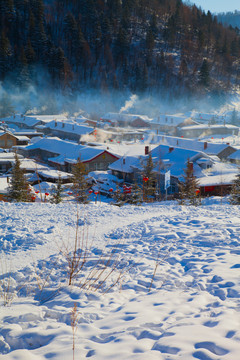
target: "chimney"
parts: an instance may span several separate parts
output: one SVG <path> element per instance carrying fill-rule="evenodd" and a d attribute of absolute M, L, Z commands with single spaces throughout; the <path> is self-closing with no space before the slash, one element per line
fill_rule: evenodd
<path fill-rule="evenodd" d="M 207 149 L 208 144 L 206 143 L 208 142 L 204 142 L 204 150 Z"/>
<path fill-rule="evenodd" d="M 174 149 L 174 147 L 169 147 L 169 153 L 171 153 Z"/>
<path fill-rule="evenodd" d="M 193 172 L 193 162 L 189 162 L 190 166 L 190 168 Z"/>
<path fill-rule="evenodd" d="M 148 155 L 149 153 L 149 146 L 145 146 L 145 155 Z"/>

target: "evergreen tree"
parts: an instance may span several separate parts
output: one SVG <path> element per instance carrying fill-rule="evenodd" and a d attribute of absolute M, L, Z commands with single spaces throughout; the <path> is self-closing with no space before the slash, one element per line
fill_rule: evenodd
<path fill-rule="evenodd" d="M 72 184 L 73 182 L 72 189 L 73 193 L 77 201 L 81 203 L 87 203 L 89 194 L 87 192 L 89 186 L 86 180 L 86 172 L 85 165 L 81 162 L 80 158 L 78 158 L 77 162 L 74 166 L 73 164 L 72 173 L 73 177 L 72 178 Z"/>
<path fill-rule="evenodd" d="M 57 186 L 53 188 L 52 193 L 52 197 L 51 202 L 57 204 L 61 202 L 62 200 L 62 194 L 64 189 L 63 189 L 61 177 L 59 174 L 58 179 Z"/>
<path fill-rule="evenodd" d="M 16 202 L 27 202 L 31 201 L 31 196 L 29 192 L 29 185 L 26 179 L 24 172 L 24 170 L 22 170 L 20 166 L 20 162 L 19 158 L 17 154 L 15 154 L 15 163 L 12 169 L 12 176 L 10 180 L 10 185 L 8 189 L 8 196 L 11 201 Z"/>
<path fill-rule="evenodd" d="M 12 55 L 12 51 L 10 43 L 8 38 L 3 31 L 0 35 L 0 81 L 4 79 L 8 70 L 9 70 L 10 60 Z"/>
<path fill-rule="evenodd" d="M 200 69 L 199 76 L 199 80 L 200 84 L 207 87 L 208 85 L 209 87 L 210 79 L 210 74 L 208 61 L 205 59 L 204 58 L 202 65 Z"/>
<path fill-rule="evenodd" d="M 239 172 L 236 177 L 236 178 L 233 182 L 233 183 L 230 196 L 230 203 L 233 205 L 240 205 L 240 172 Z"/>
<path fill-rule="evenodd" d="M 154 171 L 154 164 L 153 162 L 151 153 L 149 153 L 145 162 L 143 165 L 142 178 L 143 176 L 143 200 L 149 200 L 149 199 L 154 197 L 155 196 L 156 188 L 156 174 Z"/>
<path fill-rule="evenodd" d="M 197 194 L 196 192 L 199 185 L 198 186 L 198 182 L 194 174 L 193 167 L 193 163 L 188 160 L 186 169 L 184 169 L 184 171 L 185 175 L 183 176 L 184 180 L 183 182 L 179 183 L 179 188 L 180 204 L 184 204 L 186 199 L 188 199 L 190 205 L 196 205 L 194 206 L 200 205 L 200 199 Z"/>
<path fill-rule="evenodd" d="M 141 188 L 137 183 L 136 181 L 132 186 L 131 195 L 129 198 L 128 202 L 131 204 L 135 204 L 136 205 L 141 203 L 142 201 L 142 190 Z"/>

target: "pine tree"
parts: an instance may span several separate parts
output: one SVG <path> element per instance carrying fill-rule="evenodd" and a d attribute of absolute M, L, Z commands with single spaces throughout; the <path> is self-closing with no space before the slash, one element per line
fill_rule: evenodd
<path fill-rule="evenodd" d="M 61 176 L 59 174 L 58 179 L 57 186 L 53 188 L 52 193 L 52 197 L 51 202 L 57 204 L 61 202 L 62 200 L 63 187 L 62 184 Z"/>
<path fill-rule="evenodd" d="M 131 195 L 129 198 L 128 202 L 131 204 L 135 204 L 136 205 L 141 203 L 142 201 L 142 190 L 141 188 L 137 183 L 136 181 L 132 186 Z"/>
<path fill-rule="evenodd" d="M 146 160 L 146 161 L 143 165 L 143 169 L 142 173 L 143 179 L 143 200 L 149 200 L 149 199 L 154 197 L 155 196 L 156 188 L 156 174 L 153 170 L 154 168 L 154 164 L 153 162 L 151 153 L 150 152 Z"/>
<path fill-rule="evenodd" d="M 8 196 L 11 201 L 16 202 L 27 202 L 31 201 L 31 196 L 29 192 L 29 185 L 26 179 L 24 174 L 24 170 L 22 170 L 20 166 L 20 162 L 19 158 L 17 154 L 15 154 L 15 163 L 12 169 L 12 176 L 10 181 L 10 185 L 8 191 Z"/>
<path fill-rule="evenodd" d="M 81 203 L 88 203 L 88 198 L 89 194 L 87 192 L 89 186 L 86 180 L 86 172 L 85 165 L 81 162 L 80 158 L 78 158 L 77 162 L 74 166 L 73 164 L 72 173 L 73 177 L 72 178 L 72 184 L 73 182 L 72 189 L 73 193 L 77 201 Z"/>
<path fill-rule="evenodd" d="M 185 204 L 185 200 L 188 199 L 190 205 L 196 205 L 194 206 L 200 205 L 200 199 L 197 194 L 196 191 L 199 185 L 197 180 L 195 176 L 194 175 L 193 167 L 193 163 L 188 160 L 186 169 L 184 169 L 184 171 L 185 175 L 183 176 L 184 180 L 184 182 L 179 183 L 179 188 L 180 204 Z"/>
<path fill-rule="evenodd" d="M 233 205 L 240 205 L 240 171 L 238 175 L 237 173 L 236 179 L 233 182 L 232 188 L 230 196 L 230 203 Z"/>
<path fill-rule="evenodd" d="M 12 54 L 12 51 L 10 43 L 8 38 L 3 31 L 0 35 L 0 81 L 4 79 L 8 70 L 9 70 L 9 65 Z"/>
<path fill-rule="evenodd" d="M 199 76 L 199 80 L 200 84 L 207 87 L 209 85 L 210 81 L 210 74 L 208 61 L 205 59 L 204 58 L 202 65 L 200 69 Z"/>

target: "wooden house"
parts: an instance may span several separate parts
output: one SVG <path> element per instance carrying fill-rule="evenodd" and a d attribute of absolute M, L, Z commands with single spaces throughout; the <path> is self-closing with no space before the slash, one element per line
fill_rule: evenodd
<path fill-rule="evenodd" d="M 86 171 L 101 170 L 107 170 L 109 165 L 110 164 L 118 159 L 118 156 L 102 147 L 94 146 L 95 147 L 90 146 L 82 145 L 67 141 L 56 138 L 45 138 L 40 140 L 34 144 L 28 146 L 21 152 L 26 156 L 40 160 L 45 162 L 49 164 L 55 168 L 64 171 L 71 172 L 72 165 L 73 165 L 77 162 L 78 158 L 86 165 Z"/>

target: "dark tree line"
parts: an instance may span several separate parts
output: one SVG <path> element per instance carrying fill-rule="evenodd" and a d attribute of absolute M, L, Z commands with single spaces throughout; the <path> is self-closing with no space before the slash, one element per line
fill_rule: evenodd
<path fill-rule="evenodd" d="M 239 71 L 240 39 L 237 29 L 222 26 L 210 12 L 206 13 L 194 6 L 187 6 L 180 0 L 54 0 L 0 0 L 0 81 L 11 81 L 19 87 L 28 87 L 30 83 L 39 83 L 39 73 L 46 73 L 50 86 L 55 87 L 77 89 L 87 87 L 106 89 L 121 89 L 126 88 L 137 92 L 170 88 L 203 91 L 214 89 L 228 90 L 233 84 L 238 86 L 240 77 Z"/>

